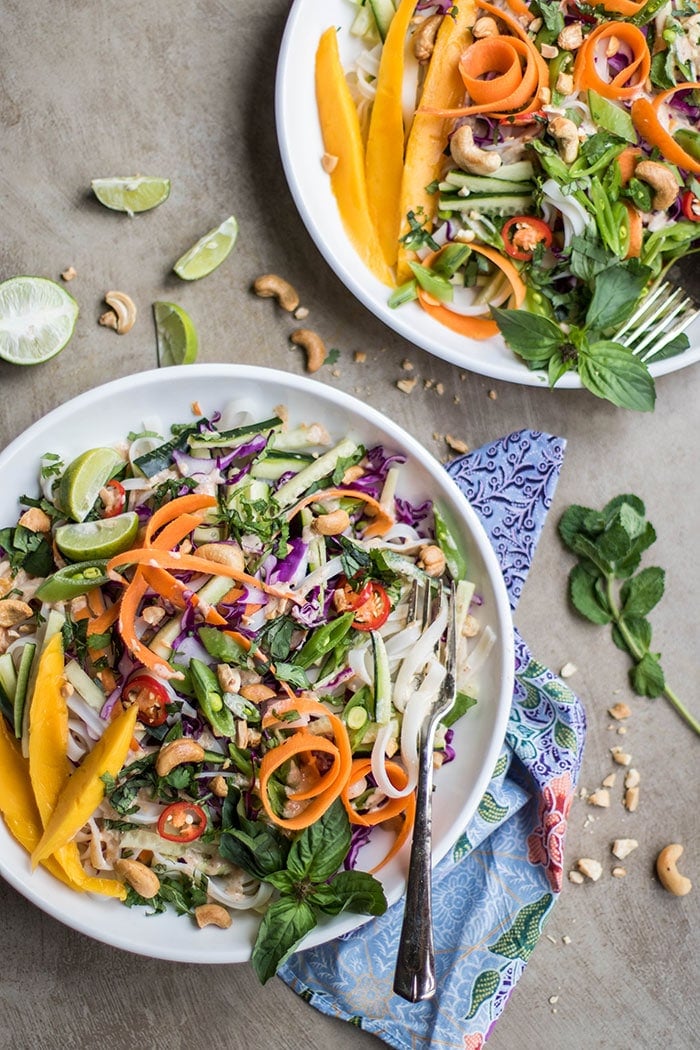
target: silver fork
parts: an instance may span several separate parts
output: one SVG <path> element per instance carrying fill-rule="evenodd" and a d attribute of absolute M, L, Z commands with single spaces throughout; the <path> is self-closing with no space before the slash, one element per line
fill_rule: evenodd
<path fill-rule="evenodd" d="M 435 731 L 438 723 L 454 705 L 456 698 L 456 604 L 453 584 L 448 595 L 447 633 L 444 649 L 445 677 L 421 727 L 419 741 L 419 766 L 416 797 L 416 810 L 409 866 L 403 923 L 397 958 L 394 981 L 394 992 L 411 1003 L 433 998 L 436 990 L 431 900 L 432 762 Z M 430 586 L 424 592 L 422 619 L 424 628 L 435 615 Z"/>
<path fill-rule="evenodd" d="M 694 307 L 693 300 L 685 295 L 682 289 L 674 289 L 668 282 L 664 282 L 651 291 L 621 328 L 614 334 L 615 341 L 627 347 L 644 362 L 654 357 L 675 338 L 686 330 L 700 314 L 700 310 Z"/>

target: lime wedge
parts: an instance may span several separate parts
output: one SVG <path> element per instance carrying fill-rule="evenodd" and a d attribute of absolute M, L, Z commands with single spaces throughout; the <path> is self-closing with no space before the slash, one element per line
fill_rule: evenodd
<path fill-rule="evenodd" d="M 58 284 L 45 278 L 29 276 L 18 276 L 0 283 L 0 358 L 15 364 L 32 365 L 47 361 L 63 349 L 72 336 L 79 309 L 75 299 Z"/>
<path fill-rule="evenodd" d="M 97 179 L 92 180 L 91 184 L 94 194 L 103 205 L 110 209 L 126 213 L 130 215 L 150 210 L 165 201 L 169 197 L 171 185 L 169 179 L 152 176 L 134 176 L 130 177 L 117 177 Z"/>
<path fill-rule="evenodd" d="M 55 541 L 58 548 L 64 556 L 73 561 L 82 561 L 107 558 L 126 550 L 133 544 L 139 529 L 139 518 L 137 512 L 127 512 L 114 517 L 79 523 L 69 523 L 58 527 L 55 531 Z"/>
<path fill-rule="evenodd" d="M 198 349 L 198 337 L 193 322 L 185 310 L 177 304 L 163 301 L 157 301 L 152 304 L 156 328 L 158 363 L 160 367 L 174 365 L 191 364 L 196 360 Z"/>
<path fill-rule="evenodd" d="M 124 461 L 113 448 L 99 447 L 84 452 L 69 464 L 60 481 L 58 492 L 58 502 L 61 509 L 76 522 L 83 522 L 97 501 L 100 490 L 124 465 Z"/>
<path fill-rule="evenodd" d="M 235 217 L 230 216 L 218 227 L 210 231 L 203 237 L 188 251 L 178 259 L 173 268 L 176 274 L 184 280 L 196 280 L 206 276 L 215 270 L 226 258 L 235 244 L 238 232 L 238 225 Z"/>

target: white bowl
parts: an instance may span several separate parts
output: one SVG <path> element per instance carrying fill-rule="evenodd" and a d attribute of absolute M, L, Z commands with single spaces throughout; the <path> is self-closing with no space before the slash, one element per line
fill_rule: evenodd
<path fill-rule="evenodd" d="M 303 222 L 325 260 L 353 295 L 392 330 L 417 346 L 463 369 L 486 376 L 523 385 L 547 387 L 547 375 L 542 371 L 532 371 L 507 347 L 500 335 L 478 342 L 459 335 L 434 320 L 414 302 L 393 310 L 387 304 L 389 290 L 364 265 L 348 238 L 343 226 L 328 176 L 322 169 L 321 158 L 324 152 L 315 98 L 314 75 L 315 52 L 322 32 L 331 26 L 337 26 L 340 55 L 345 69 L 363 46 L 349 32 L 355 9 L 347 0 L 295 0 L 286 25 L 281 48 L 276 79 L 276 118 L 279 147 L 287 181 Z M 650 365 L 649 371 L 655 378 L 700 361 L 700 321 L 698 317 L 688 331 L 690 348 L 681 354 Z M 582 385 L 577 372 L 567 372 L 557 383 L 556 390 L 568 388 L 580 389 Z"/>
<path fill-rule="evenodd" d="M 439 860 L 454 843 L 476 809 L 494 767 L 505 733 L 513 686 L 513 631 L 507 594 L 496 556 L 475 514 L 441 465 L 401 428 L 360 401 L 317 382 L 270 369 L 233 365 L 191 365 L 137 374 L 94 389 L 57 408 L 27 430 L 0 455 L 0 526 L 17 522 L 18 496 L 38 491 L 38 464 L 42 454 L 52 450 L 68 460 L 86 448 L 114 443 L 155 415 L 166 425 L 191 420 L 194 401 L 209 415 L 233 399 L 245 399 L 258 418 L 268 418 L 276 405 L 287 405 L 291 422 L 322 422 L 335 437 L 351 434 L 367 445 L 381 443 L 408 456 L 398 493 L 404 497 L 438 499 L 461 527 L 460 539 L 469 558 L 471 574 L 485 602 L 479 618 L 494 629 L 498 640 L 483 673 L 478 703 L 456 727 L 455 742 L 458 758 L 437 773 L 433 826 L 435 860 Z M 40 869 L 31 874 L 28 855 L 11 837 L 0 818 L 0 873 L 23 895 L 58 920 L 102 942 L 148 956 L 182 962 L 231 963 L 249 959 L 259 920 L 248 913 L 237 913 L 228 932 L 209 928 L 200 931 L 191 920 L 168 913 L 153 918 L 140 908 L 128 909 L 116 901 L 73 892 Z M 365 917 L 343 915 L 320 924 L 303 943 L 308 948 L 340 935 L 367 921 Z M 380 874 L 389 902 L 397 901 L 404 890 L 408 856 L 407 846 Z M 372 857 L 371 848 L 363 853 L 363 864 Z"/>

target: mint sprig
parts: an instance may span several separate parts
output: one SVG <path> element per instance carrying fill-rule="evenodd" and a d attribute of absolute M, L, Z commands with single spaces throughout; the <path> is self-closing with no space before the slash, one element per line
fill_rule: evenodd
<path fill-rule="evenodd" d="M 589 271 L 591 293 L 583 324 L 564 327 L 548 317 L 521 310 L 500 309 L 492 307 L 491 311 L 507 344 L 532 369 L 546 369 L 551 388 L 569 371 L 577 371 L 584 386 L 595 395 L 621 407 L 639 411 L 653 411 L 656 397 L 653 379 L 646 365 L 627 348 L 610 337 L 631 315 L 649 279 L 650 270 L 633 261 L 628 264 L 620 263 L 599 271 L 592 265 Z"/>
<path fill-rule="evenodd" d="M 663 695 L 692 729 L 700 735 L 700 723 L 666 683 L 659 653 L 651 651 L 652 629 L 647 616 L 664 595 L 665 577 L 663 569 L 656 567 L 639 568 L 643 552 L 656 540 L 656 531 L 646 519 L 644 503 L 635 495 L 620 495 L 612 500 L 600 511 L 577 505 L 570 506 L 559 521 L 559 532 L 562 542 L 580 559 L 569 574 L 569 597 L 576 610 L 592 623 L 611 626 L 613 642 L 623 651 L 628 653 L 632 660 L 629 676 L 631 686 L 636 693 L 653 699 Z"/>
<path fill-rule="evenodd" d="M 262 920 L 252 954 L 252 964 L 262 984 L 269 980 L 309 932 L 317 926 L 319 912 L 334 916 L 345 910 L 362 914 L 379 915 L 385 913 L 387 903 L 381 883 L 368 873 L 357 871 L 338 871 L 348 852 L 351 842 L 351 826 L 342 803 L 337 801 L 315 822 L 291 840 L 275 828 L 248 818 L 240 791 L 233 786 L 224 804 L 222 819 L 226 830 L 222 833 L 219 849 L 223 856 L 256 878 L 272 884 L 278 896 L 268 907 Z"/>

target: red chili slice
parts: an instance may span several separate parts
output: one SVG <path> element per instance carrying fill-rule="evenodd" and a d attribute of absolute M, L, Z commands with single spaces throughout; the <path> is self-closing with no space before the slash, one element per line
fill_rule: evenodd
<path fill-rule="evenodd" d="M 510 218 L 504 225 L 501 231 L 506 253 L 513 258 L 523 261 L 531 260 L 536 247 L 541 244 L 546 248 L 550 247 L 553 237 L 552 231 L 544 221 L 535 217 L 522 215 Z"/>
<path fill-rule="evenodd" d="M 686 219 L 695 222 L 700 222 L 700 198 L 689 190 L 682 195 L 681 204 L 683 214 Z"/>
<path fill-rule="evenodd" d="M 356 630 L 369 631 L 376 630 L 385 623 L 391 610 L 391 602 L 383 586 L 376 581 L 370 580 L 364 586 L 360 592 L 349 591 L 348 595 L 350 608 L 356 613 L 352 625 Z"/>
<path fill-rule="evenodd" d="M 138 720 L 143 724 L 150 727 L 156 727 L 162 725 L 167 719 L 167 706 L 171 701 L 170 695 L 164 685 L 148 673 L 138 673 L 129 679 L 122 690 L 121 697 L 124 706 L 137 705 L 139 709 Z"/>
<path fill-rule="evenodd" d="M 191 842 L 201 837 L 207 827 L 207 817 L 205 811 L 197 804 L 184 801 L 180 801 L 167 806 L 163 811 L 158 821 L 157 828 L 159 835 L 168 841 L 181 842 Z"/>
<path fill-rule="evenodd" d="M 106 483 L 105 488 L 111 490 L 111 497 L 102 514 L 102 518 L 109 518 L 114 517 L 122 513 L 126 505 L 126 491 L 123 485 L 117 479 L 111 479 Z"/>

